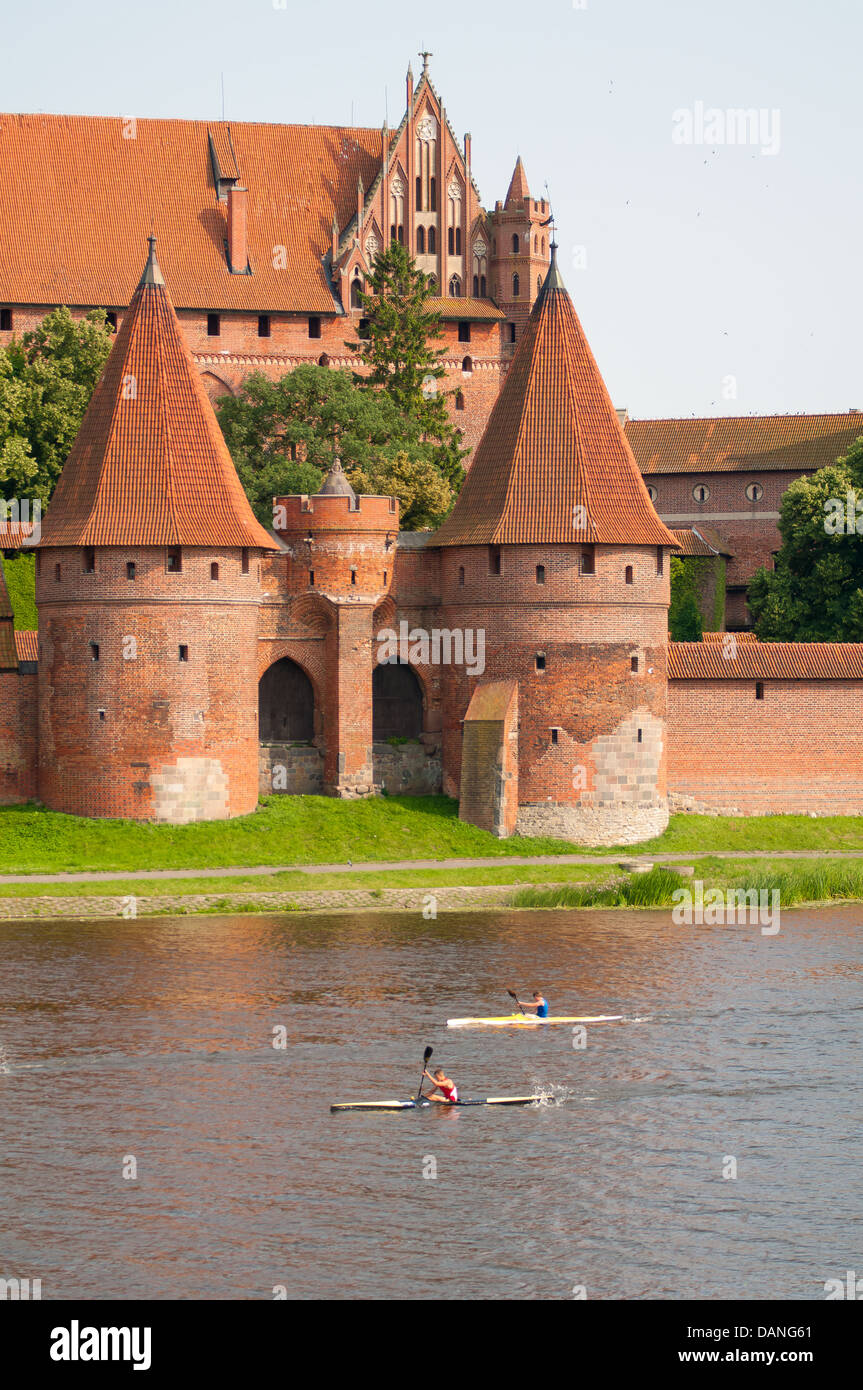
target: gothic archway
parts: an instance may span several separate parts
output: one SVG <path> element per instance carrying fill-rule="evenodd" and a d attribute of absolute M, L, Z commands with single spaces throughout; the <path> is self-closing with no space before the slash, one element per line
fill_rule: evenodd
<path fill-rule="evenodd" d="M 391 738 L 418 739 L 423 729 L 423 702 L 422 687 L 415 673 L 407 663 L 395 662 L 375 665 L 373 676 L 373 741 L 383 742 Z"/>
<path fill-rule="evenodd" d="M 263 674 L 259 683 L 259 738 L 261 742 L 295 743 L 310 742 L 314 735 L 314 694 L 311 682 L 300 666 L 288 657 L 283 657 L 271 665 Z"/>

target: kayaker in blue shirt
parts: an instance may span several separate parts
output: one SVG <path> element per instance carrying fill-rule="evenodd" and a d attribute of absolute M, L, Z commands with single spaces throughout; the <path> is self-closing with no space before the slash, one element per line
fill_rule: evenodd
<path fill-rule="evenodd" d="M 533 1001 L 527 1001 L 517 1000 L 521 1007 L 535 1010 L 538 1018 L 547 1018 L 549 1013 L 549 1006 L 547 1001 L 539 991 L 535 990 L 533 993 Z"/>

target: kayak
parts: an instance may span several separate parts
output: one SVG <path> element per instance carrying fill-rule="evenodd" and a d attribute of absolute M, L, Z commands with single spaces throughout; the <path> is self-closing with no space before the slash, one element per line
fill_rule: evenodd
<path fill-rule="evenodd" d="M 592 1024 L 616 1021 L 622 1021 L 623 1016 L 552 1016 L 541 1018 L 532 1015 L 514 1014 L 509 1016 L 491 1017 L 474 1017 L 447 1019 L 447 1027 L 454 1028 L 481 1027 L 535 1027 L 541 1025 L 558 1024 L 556 1025 Z"/>
<path fill-rule="evenodd" d="M 388 1111 L 435 1107 L 440 1109 L 473 1106 L 498 1105 L 526 1105 L 541 1102 L 542 1096 L 537 1095 L 512 1096 L 465 1099 L 449 1103 L 433 1102 L 426 1099 L 391 1100 L 363 1101 L 330 1105 L 331 1112 L 354 1111 L 358 1110 L 373 1111 Z"/>

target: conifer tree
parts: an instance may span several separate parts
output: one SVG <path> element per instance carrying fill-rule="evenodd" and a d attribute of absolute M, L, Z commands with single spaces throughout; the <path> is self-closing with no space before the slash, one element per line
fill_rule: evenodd
<path fill-rule="evenodd" d="M 442 364 L 443 349 L 436 345 L 442 338 L 441 317 L 427 306 L 435 288 L 432 279 L 419 270 L 407 249 L 395 240 L 377 256 L 368 281 L 368 290 L 360 296 L 365 313 L 364 333 L 357 342 L 349 344 L 369 370 L 355 376 L 358 386 L 385 391 L 404 414 L 415 421 L 423 438 L 435 442 L 434 462 L 456 491 L 463 477 L 461 433 L 449 419 L 446 402 L 449 394 L 439 385 L 446 372 Z"/>

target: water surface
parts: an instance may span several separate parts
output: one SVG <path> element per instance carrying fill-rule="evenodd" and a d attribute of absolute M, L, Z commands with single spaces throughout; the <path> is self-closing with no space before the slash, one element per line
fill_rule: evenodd
<path fill-rule="evenodd" d="M 823 1281 L 862 1267 L 861 907 L 785 912 L 778 937 L 747 927 L 674 927 L 667 912 L 446 913 L 433 923 L 413 914 L 154 919 L 131 921 L 0 924 L 0 1276 L 42 1278 L 43 1298 L 271 1298 L 278 1284 L 298 1298 L 567 1298 L 582 1284 L 590 1298 L 824 1298 Z M 412 1094 L 427 1043 L 466 1096 L 544 1089 L 554 1103 L 523 1109 L 329 1115 L 330 1101 Z M 509 1012 L 505 988 L 543 989 L 556 1012 L 623 1013 L 630 1022 L 589 1029 L 587 1049 L 575 1050 L 570 1030 L 448 1032 L 447 1016 Z M 137 1181 L 123 1179 L 124 1157 L 137 1159 Z M 721 1177 L 727 1158 L 737 1160 L 737 1180 Z M 286 1049 L 271 1046 L 277 1026 L 286 1029 Z"/>

